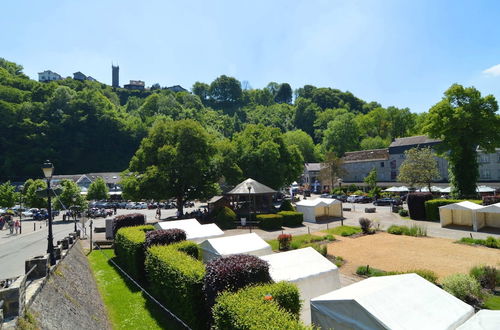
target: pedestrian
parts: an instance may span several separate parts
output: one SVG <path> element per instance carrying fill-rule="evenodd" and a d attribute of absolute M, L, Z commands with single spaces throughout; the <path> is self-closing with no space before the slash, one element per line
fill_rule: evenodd
<path fill-rule="evenodd" d="M 117 212 L 117 208 L 116 204 L 114 204 L 113 209 L 114 214 L 115 216 Z"/>
<path fill-rule="evenodd" d="M 5 221 L 4 216 L 0 216 L 0 230 L 3 230 L 4 224 L 5 226 Z"/>
<path fill-rule="evenodd" d="M 158 207 L 156 213 L 156 218 L 159 220 L 161 220 L 161 209 L 162 208 Z"/>
<path fill-rule="evenodd" d="M 18 220 L 16 220 L 14 224 L 16 236 L 18 234 L 20 227 L 20 221 Z"/>
<path fill-rule="evenodd" d="M 14 223 L 10 215 L 9 215 L 7 219 L 8 219 L 7 222 L 9 226 L 10 234 L 13 234 L 14 230 Z"/>

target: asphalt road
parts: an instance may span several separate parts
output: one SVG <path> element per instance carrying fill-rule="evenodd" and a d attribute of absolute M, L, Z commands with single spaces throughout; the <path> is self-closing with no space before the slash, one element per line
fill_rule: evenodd
<path fill-rule="evenodd" d="M 33 231 L 33 221 L 23 221 L 23 229 L 26 232 L 21 235 L 10 235 L 8 230 L 0 231 L 0 279 L 9 278 L 24 274 L 24 260 L 39 255 L 45 254 L 47 249 L 47 245 L 48 227 L 42 222 L 36 222 L 37 230 Z M 60 221 L 56 221 L 53 225 L 54 245 L 59 240 L 65 237 L 74 230 L 74 224 Z M 42 223 L 42 227 L 40 230 L 40 223 Z"/>

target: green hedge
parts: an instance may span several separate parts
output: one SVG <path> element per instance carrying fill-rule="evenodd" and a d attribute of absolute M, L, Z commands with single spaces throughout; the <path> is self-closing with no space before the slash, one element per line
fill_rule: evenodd
<path fill-rule="evenodd" d="M 302 225 L 303 221 L 303 213 L 299 212 L 291 211 L 282 211 L 277 213 L 283 217 L 283 225 L 289 227 L 297 227 Z"/>
<path fill-rule="evenodd" d="M 434 200 L 429 200 L 425 202 L 425 206 L 426 216 L 427 220 L 436 221 L 440 221 L 439 211 L 439 207 L 447 205 L 462 202 L 466 200 L 439 199 L 432 199 Z M 479 200 L 468 200 L 471 202 L 481 205 L 483 201 Z"/>
<path fill-rule="evenodd" d="M 146 232 L 156 229 L 151 225 L 141 225 L 143 226 L 127 227 L 123 227 L 119 229 L 115 236 L 114 243 L 114 249 L 118 261 L 123 267 L 127 273 L 135 279 L 140 280 L 145 278 L 144 267 L 145 254 L 144 251 L 144 245 L 146 238 Z"/>
<path fill-rule="evenodd" d="M 289 200 L 283 200 L 280 206 L 279 210 L 282 211 L 295 211 L 295 209 Z"/>
<path fill-rule="evenodd" d="M 236 227 L 235 225 L 235 221 L 237 220 L 235 212 L 231 209 L 227 207 L 223 207 L 216 211 L 215 222 L 221 229 L 231 229 Z"/>
<path fill-rule="evenodd" d="M 234 293 L 225 292 L 218 297 L 215 305 L 212 310 L 215 329 L 244 329 L 248 330 L 255 329 L 312 329 L 299 322 L 299 315 L 301 306 L 298 288 L 291 283 L 279 282 L 280 283 L 249 287 Z"/>
<path fill-rule="evenodd" d="M 179 251 L 183 252 L 195 259 L 196 259 L 200 260 L 201 256 L 199 245 L 195 243 L 190 241 L 182 241 L 184 242 L 180 242 L 172 244 L 172 248 L 173 247 Z"/>
<path fill-rule="evenodd" d="M 179 251 L 179 247 L 183 247 L 187 243 L 178 243 L 167 246 L 153 246 L 147 249 L 145 267 L 151 290 L 156 297 L 167 306 L 166 307 L 188 324 L 192 329 L 203 329 L 206 325 L 204 307 L 203 280 L 205 273 L 205 267 L 202 262 L 187 255 L 186 253 Z"/>
<path fill-rule="evenodd" d="M 282 216 L 278 214 L 258 214 L 256 218 L 259 223 L 259 227 L 264 230 L 276 230 L 281 229 L 281 228 L 283 224 L 283 216 Z"/>

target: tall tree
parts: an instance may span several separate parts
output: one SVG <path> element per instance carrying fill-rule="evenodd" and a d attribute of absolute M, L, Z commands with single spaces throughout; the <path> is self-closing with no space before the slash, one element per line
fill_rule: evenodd
<path fill-rule="evenodd" d="M 15 190 L 15 186 L 11 185 L 10 181 L 8 181 L 0 185 L 0 206 L 5 207 L 13 207 L 18 199 L 19 201 L 18 194 Z"/>
<path fill-rule="evenodd" d="M 209 91 L 210 87 L 208 84 L 200 82 L 195 82 L 193 85 L 192 90 L 193 94 L 197 95 L 201 100 L 203 102 L 204 102 L 208 99 L 209 95 Z"/>
<path fill-rule="evenodd" d="M 76 183 L 71 180 L 63 180 L 60 185 L 62 189 L 61 193 L 56 197 L 53 203 L 55 208 L 61 210 L 65 209 L 69 209 L 72 207 L 76 207 L 80 209 L 85 209 L 87 205 L 85 199 L 81 194 L 81 190 Z"/>
<path fill-rule="evenodd" d="M 103 178 L 99 177 L 91 183 L 88 189 L 87 194 L 87 200 L 104 200 L 109 198 L 109 190 L 106 183 Z"/>
<path fill-rule="evenodd" d="M 46 198 L 40 196 L 37 192 L 38 191 L 46 190 L 47 185 L 45 180 L 40 179 L 32 180 L 34 179 L 29 179 L 24 183 L 22 192 L 23 196 L 23 202 L 28 206 L 32 208 L 43 208 L 47 206 L 47 202 Z"/>
<path fill-rule="evenodd" d="M 370 190 L 370 194 L 377 199 L 380 189 L 377 189 L 377 172 L 376 168 L 372 168 L 372 170 L 367 174 L 363 180 Z"/>
<path fill-rule="evenodd" d="M 238 157 L 238 165 L 242 169 L 244 177 L 250 177 L 258 181 L 275 189 L 279 189 L 285 185 L 289 184 L 298 178 L 303 169 L 303 159 L 299 150 L 296 145 L 287 146 L 284 141 L 282 133 L 276 128 L 266 127 L 262 125 L 254 125 L 250 124 L 240 133 L 236 134 L 233 140 L 235 144 Z"/>
<path fill-rule="evenodd" d="M 399 173 L 397 179 L 398 181 L 407 183 L 410 187 L 414 187 L 417 185 L 426 185 L 431 192 L 431 182 L 439 178 L 439 173 L 437 165 L 436 156 L 431 148 L 413 148 L 405 151 L 405 159 L 399 168 Z"/>
<path fill-rule="evenodd" d="M 309 99 L 299 98 L 295 101 L 296 108 L 294 122 L 296 127 L 304 131 L 311 136 L 315 135 L 314 134 L 314 124 L 316 120 L 317 113 L 318 113 L 322 110 Z"/>
<path fill-rule="evenodd" d="M 287 83 L 282 83 L 276 93 L 275 98 L 274 98 L 277 103 L 286 103 L 290 104 L 292 101 L 292 90 L 291 86 Z"/>
<path fill-rule="evenodd" d="M 322 183 L 328 182 L 330 185 L 330 189 L 333 190 L 334 185 L 337 181 L 337 180 L 343 176 L 347 173 L 343 165 L 343 160 L 337 156 L 334 152 L 326 152 L 324 160 L 320 165 L 320 172 L 319 176 Z"/>
<path fill-rule="evenodd" d="M 218 109 L 222 109 L 226 113 L 232 114 L 241 103 L 242 97 L 242 92 L 241 83 L 235 78 L 222 75 L 216 79 L 210 84 L 209 93 L 210 100 L 211 100 L 214 107 Z"/>
<path fill-rule="evenodd" d="M 500 139 L 500 117 L 495 114 L 499 108 L 495 96 L 489 95 L 482 97 L 480 92 L 473 87 L 466 88 L 454 83 L 444 94 L 444 98 L 430 109 L 424 129 L 432 138 L 441 138 L 443 150 L 449 151 L 444 155 L 448 158 L 452 190 L 452 194 L 458 197 L 476 196 L 476 183 L 479 176 L 478 170 L 477 151 L 478 147 L 488 152 L 493 152 L 495 147 L 499 145 Z"/>
<path fill-rule="evenodd" d="M 289 131 L 284 134 L 283 137 L 285 144 L 289 146 L 292 145 L 296 145 L 300 151 L 302 155 L 305 162 L 317 162 L 319 157 L 316 154 L 316 149 L 314 143 L 312 139 L 308 134 L 301 130 L 295 130 L 293 131 Z"/>
<path fill-rule="evenodd" d="M 357 125 L 354 119 L 355 116 L 351 113 L 347 113 L 341 116 L 337 116 L 335 120 L 329 122 L 327 128 L 324 132 L 323 141 L 323 147 L 328 151 L 335 151 L 339 156 L 343 156 L 345 152 L 358 149 L 359 145 L 359 133 Z"/>
<path fill-rule="evenodd" d="M 216 183 L 219 177 L 218 167 L 215 161 L 216 151 L 212 143 L 212 139 L 199 123 L 192 120 L 183 120 L 174 122 L 158 119 L 150 130 L 148 136 L 142 140 L 140 147 L 130 161 L 128 171 L 122 180 L 125 195 L 138 199 L 149 199 L 160 200 L 172 198 L 176 199 L 178 212 L 182 214 L 185 201 L 194 199 L 210 197 L 216 190 Z"/>

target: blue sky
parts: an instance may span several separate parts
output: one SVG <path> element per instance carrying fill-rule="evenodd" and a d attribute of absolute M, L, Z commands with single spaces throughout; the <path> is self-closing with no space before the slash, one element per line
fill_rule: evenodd
<path fill-rule="evenodd" d="M 23 65 L 26 73 L 35 80 L 38 73 L 48 68 L 66 77 L 79 70 L 105 83 L 111 84 L 111 61 L 120 65 L 120 85 L 132 79 L 145 81 L 147 86 L 157 82 L 164 86 L 179 84 L 189 89 L 195 81 L 210 82 L 222 74 L 231 75 L 242 81 L 248 81 L 253 88 L 261 88 L 271 81 L 291 83 L 293 89 L 309 84 L 346 90 L 367 101 L 378 101 L 384 106 L 408 107 L 414 112 L 426 111 L 441 99 L 443 93 L 453 82 L 476 87 L 484 94 L 494 94 L 500 101 L 500 1 L 392 1 L 388 0 L 302 1 L 127 1 L 64 1 L 58 0 L 3 2 L 0 24 L 0 56 Z"/>

